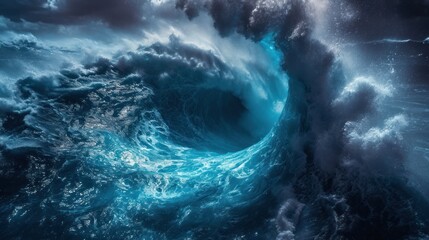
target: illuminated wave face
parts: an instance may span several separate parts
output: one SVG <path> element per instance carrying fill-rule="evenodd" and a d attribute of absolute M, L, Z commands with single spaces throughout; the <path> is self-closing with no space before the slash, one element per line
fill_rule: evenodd
<path fill-rule="evenodd" d="M 429 237 L 429 193 L 424 186 L 429 180 L 424 174 L 429 165 L 420 159 L 427 159 L 427 88 L 426 84 L 403 83 L 404 75 L 420 66 L 420 60 L 382 60 L 387 51 L 415 56 L 427 56 L 427 40 L 393 39 L 380 34 L 381 30 L 353 36 L 351 32 L 359 32 L 360 23 L 352 19 L 373 18 L 362 3 L 330 1 L 128 1 L 76 1 L 60 0 L 8 3 L 0 8 L 0 30 L 5 30 L 0 39 L 0 117 L 0 211 L 1 235 L 7 239 L 283 239 L 415 239 Z M 386 19 L 397 7 L 386 4 Z"/>
<path fill-rule="evenodd" d="M 109 233 L 116 238 L 126 237 L 133 232 L 145 238 L 166 238 L 205 237 L 218 233 L 220 223 L 226 235 L 231 228 L 252 228 L 252 222 L 260 224 L 266 213 L 257 208 L 267 205 L 265 197 L 270 183 L 267 179 L 272 168 L 281 164 L 282 151 L 271 145 L 280 144 L 277 135 L 281 116 L 288 117 L 283 111 L 288 92 L 288 77 L 279 67 L 281 55 L 275 48 L 273 36 L 269 35 L 259 44 L 243 40 L 252 46 L 257 60 L 238 60 L 234 63 L 224 61 L 210 50 L 204 50 L 182 42 L 172 34 L 166 43 L 157 42 L 111 60 L 100 59 L 86 65 L 81 69 L 66 69 L 52 76 L 20 79 L 17 83 L 18 95 L 29 110 L 22 110 L 22 115 L 10 116 L 4 124 L 10 131 L 31 126 L 30 135 L 18 134 L 17 139 L 5 141 L 5 153 L 24 158 L 30 156 L 43 162 L 53 157 L 58 159 L 45 167 L 42 178 L 58 187 L 45 187 L 47 198 L 39 199 L 50 216 L 69 216 L 69 223 L 61 223 L 47 219 L 47 224 L 67 232 L 67 236 L 80 236 Z M 20 222 L 20 216 L 13 215 L 8 220 Z M 107 220 L 98 230 L 99 217 Z M 44 237 L 45 232 L 37 232 L 37 237 Z M 168 221 L 168 232 L 164 227 Z"/>

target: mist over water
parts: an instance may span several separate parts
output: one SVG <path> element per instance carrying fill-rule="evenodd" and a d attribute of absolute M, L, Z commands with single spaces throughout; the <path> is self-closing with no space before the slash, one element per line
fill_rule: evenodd
<path fill-rule="evenodd" d="M 428 144 L 427 117 L 429 49 L 425 39 L 429 34 L 422 26 L 428 25 L 427 3 L 410 2 L 298 1 L 219 1 L 79 1 L 59 0 L 0 3 L 0 211 L 1 235 L 6 239 L 328 239 L 424 239 L 429 237 Z M 383 18 L 368 9 L 379 9 Z"/>

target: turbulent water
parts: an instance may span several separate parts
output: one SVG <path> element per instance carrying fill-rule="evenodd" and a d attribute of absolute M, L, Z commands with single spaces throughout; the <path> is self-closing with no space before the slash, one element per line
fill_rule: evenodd
<path fill-rule="evenodd" d="M 11 2 L 0 0 L 0 233 L 3 239 L 331 239 L 429 239 L 429 141 L 428 120 L 429 32 L 421 26 L 429 25 L 428 1 L 369 2 L 339 1 L 270 1 L 262 0 L 240 1 L 98 1 L 68 0 Z M 374 22 L 371 28 L 365 22 Z"/>

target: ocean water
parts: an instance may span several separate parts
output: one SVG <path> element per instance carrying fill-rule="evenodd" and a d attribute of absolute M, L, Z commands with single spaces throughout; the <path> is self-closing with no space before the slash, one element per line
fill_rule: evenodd
<path fill-rule="evenodd" d="M 326 9 L 342 13 L 344 5 L 296 1 L 210 2 L 210 7 L 194 1 L 152 1 L 142 13 L 133 11 L 134 2 L 107 1 L 104 8 L 95 1 L 98 11 L 89 11 L 92 5 L 55 1 L 41 1 L 34 5 L 22 2 L 0 5 L 0 223 L 0 238 L 7 239 L 347 239 L 426 239 L 429 235 L 429 192 L 428 187 L 429 153 L 427 65 L 429 53 L 427 40 L 387 39 L 365 41 L 342 32 L 329 32 L 331 25 L 347 28 L 353 14 L 345 11 L 336 25 L 330 22 L 335 14 L 320 14 Z M 130 14 L 114 15 L 125 10 Z M 135 19 L 133 14 L 147 16 Z"/>

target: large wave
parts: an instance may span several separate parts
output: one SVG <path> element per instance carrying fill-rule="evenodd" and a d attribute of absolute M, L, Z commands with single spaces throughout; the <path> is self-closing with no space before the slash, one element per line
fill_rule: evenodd
<path fill-rule="evenodd" d="M 6 30 L 1 38 L 0 97 L 1 133 L 0 155 L 1 231 L 4 238 L 187 239 L 421 239 L 429 236 L 429 207 L 424 170 L 428 169 L 427 158 L 426 102 L 427 88 L 425 83 L 405 83 L 404 76 L 410 72 L 426 74 L 413 68 L 420 65 L 404 57 L 385 63 L 382 58 L 390 51 L 396 55 L 416 52 L 426 57 L 426 42 L 417 40 L 367 39 L 391 34 L 368 31 L 355 37 L 350 29 L 360 32 L 359 17 L 370 20 L 374 17 L 365 4 L 331 1 L 128 1 L 91 2 L 61 0 L 7 3 L 0 11 L 3 16 L 0 27 Z M 397 9 L 386 3 L 386 19 L 393 18 L 397 27 L 402 24 L 392 12 Z"/>

